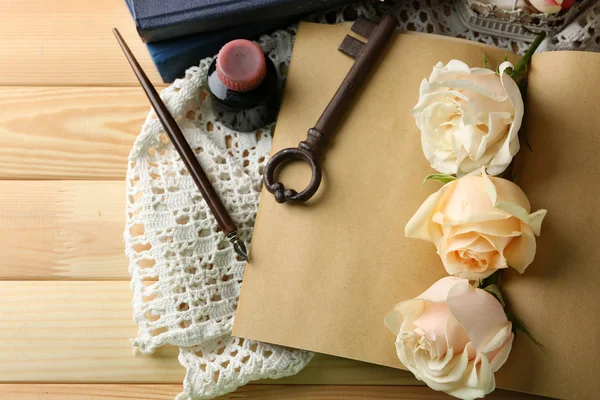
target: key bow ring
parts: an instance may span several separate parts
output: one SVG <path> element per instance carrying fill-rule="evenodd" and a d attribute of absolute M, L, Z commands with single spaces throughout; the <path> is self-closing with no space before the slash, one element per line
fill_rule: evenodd
<path fill-rule="evenodd" d="M 317 191 L 322 179 L 321 159 L 326 141 L 333 133 L 344 113 L 348 109 L 352 99 L 369 72 L 376 64 L 378 57 L 391 37 L 397 24 L 397 20 L 391 15 L 385 15 L 379 24 L 362 17 L 357 20 L 352 26 L 352 31 L 370 40 L 365 43 L 347 34 L 338 49 L 342 52 L 356 60 L 317 122 L 314 127 L 309 129 L 305 140 L 300 142 L 297 148 L 287 148 L 279 151 L 271 157 L 264 170 L 264 183 L 268 191 L 274 195 L 277 202 L 301 203 L 310 199 Z M 294 160 L 308 163 L 312 174 L 308 186 L 299 192 L 290 188 L 286 189 L 284 185 L 277 180 L 277 169 Z"/>
<path fill-rule="evenodd" d="M 298 148 L 287 148 L 280 151 L 273 155 L 265 167 L 264 176 L 264 181 L 268 191 L 274 194 L 276 201 L 279 203 L 289 202 L 294 203 L 300 203 L 308 200 L 315 194 L 319 187 L 322 177 L 322 173 L 319 156 L 320 151 L 323 144 L 324 135 L 315 128 L 311 128 L 308 132 L 307 139 L 299 143 Z M 303 190 L 299 192 L 293 189 L 286 189 L 282 182 L 275 182 L 275 175 L 277 168 L 285 164 L 294 160 L 307 162 L 311 169 L 311 178 L 307 187 Z"/>

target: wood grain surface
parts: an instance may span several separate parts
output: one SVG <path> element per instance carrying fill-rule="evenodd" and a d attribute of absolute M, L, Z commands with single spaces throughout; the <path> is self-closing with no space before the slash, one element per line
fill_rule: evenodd
<path fill-rule="evenodd" d="M 177 349 L 163 348 L 154 356 L 133 356 L 129 339 L 135 336 L 136 328 L 132 321 L 127 265 L 121 239 L 124 221 L 124 181 L 0 181 L 0 252 L 6 260 L 0 266 L 0 306 L 0 342 L 3 350 L 0 354 L 0 382 L 93 382 L 180 383 L 184 373 L 177 361 Z M 298 375 L 267 383 L 378 385 L 413 385 L 418 383 L 409 372 L 323 355 L 316 355 L 314 360 Z M 36 279 L 27 282 L 22 279 Z"/>
<path fill-rule="evenodd" d="M 2 349 L 0 353 L 0 382 L 15 382 L 174 383 L 182 383 L 184 370 L 177 361 L 178 350 L 173 347 L 160 348 L 153 356 L 134 355 L 130 341 L 136 335 L 137 329 L 132 320 L 131 294 L 128 281 L 76 281 L 56 282 L 42 281 L 16 282 L 2 281 L 0 285 L 0 341 Z M 312 362 L 298 375 L 278 380 L 265 380 L 264 383 L 383 385 L 394 385 L 419 384 L 409 372 L 318 354 Z"/>
<path fill-rule="evenodd" d="M 409 400 L 449 400 L 453 397 L 433 391 L 426 387 L 420 386 L 406 386 L 402 387 L 386 386 L 354 386 L 268 385 L 249 385 L 240 388 L 233 393 L 218 397 L 214 400 L 254 399 L 289 400 L 301 399 L 306 400 Z M 5 400 L 120 400 L 125 398 L 129 399 L 162 400 L 173 399 L 182 389 L 177 385 L 120 385 L 44 384 L 22 385 L 0 385 L 0 397 Z M 523 394 L 515 394 L 499 390 L 485 398 L 492 400 L 508 399 L 517 400 L 534 400 L 540 398 L 535 396 Z"/>
<path fill-rule="evenodd" d="M 185 373 L 177 360 L 178 350 L 174 348 L 162 348 L 153 356 L 134 355 L 129 339 L 135 337 L 137 329 L 132 319 L 131 306 L 131 295 L 128 282 L 8 282 L 0 282 L 0 341 L 2 349 L 0 353 L 0 382 L 96 382 L 181 383 Z"/>
<path fill-rule="evenodd" d="M 0 179 L 124 179 L 127 167 L 127 158 L 133 143 L 150 109 L 149 103 L 142 89 L 138 87 L 116 88 L 96 87 L 0 87 L 0 166 Z"/>
<path fill-rule="evenodd" d="M 20 280 L 33 279 L 125 280 L 129 278 L 122 236 L 125 220 L 125 183 L 121 181 L 31 181 L 0 181 L 0 254 L 4 261 L 0 265 L 0 279 Z M 127 303 L 126 309 L 131 316 L 131 307 Z"/>
<path fill-rule="evenodd" d="M 152 81 L 156 85 L 164 85 L 158 74 L 144 45 L 136 33 L 135 25 L 124 0 L 81 1 L 69 0 L 31 0 L 26 2 L 2 0 L 0 4 L 0 55 L 0 86 L 68 86 L 73 85 L 96 86 L 138 86 L 137 81 L 123 55 L 111 31 L 113 27 L 118 28 Z"/>
<path fill-rule="evenodd" d="M 0 197 L 0 390 L 0 400 L 60 400 L 173 399 L 181 390 L 185 372 L 177 360 L 178 349 L 165 346 L 152 356 L 134 355 L 130 341 L 138 331 L 132 319 L 131 298 L 122 235 L 124 220 L 126 160 L 150 107 L 110 29 L 117 27 L 155 85 L 163 86 L 123 0 L 32 0 L 25 2 L 0 0 Z M 424 386 L 392 386 L 419 384 L 409 372 L 318 354 L 300 374 L 285 379 L 259 381 L 218 399 L 326 400 L 393 399 L 451 399 Z M 490 399 L 532 399 L 536 397 L 496 390 Z"/>

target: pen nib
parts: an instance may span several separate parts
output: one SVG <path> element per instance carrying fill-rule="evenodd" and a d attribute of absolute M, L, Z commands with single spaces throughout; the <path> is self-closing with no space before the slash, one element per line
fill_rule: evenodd
<path fill-rule="evenodd" d="M 227 235 L 228 240 L 231 242 L 235 251 L 245 262 L 249 261 L 248 255 L 246 247 L 242 241 L 238 238 L 237 233 L 236 231 L 232 232 Z"/>

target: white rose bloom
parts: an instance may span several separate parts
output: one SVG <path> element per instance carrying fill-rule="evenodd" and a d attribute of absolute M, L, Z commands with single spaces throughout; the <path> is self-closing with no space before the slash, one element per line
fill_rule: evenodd
<path fill-rule="evenodd" d="M 455 397 L 465 400 L 471 400 L 481 398 L 495 390 L 495 372 L 505 363 L 511 350 L 514 338 L 512 327 L 505 314 L 502 305 L 489 293 L 481 289 L 474 289 L 467 280 L 454 277 L 445 277 L 435 283 L 418 297 L 398 303 L 385 319 L 385 324 L 396 336 L 396 348 L 399 359 L 415 376 L 434 390 L 443 391 Z"/>
<path fill-rule="evenodd" d="M 471 68 L 460 60 L 452 60 L 446 65 L 440 62 L 434 67 L 429 79 L 424 79 L 421 84 L 419 101 L 413 109 L 412 113 L 421 132 L 422 147 L 425 155 L 435 170 L 445 174 L 455 174 L 460 177 L 485 167 L 489 175 L 498 175 L 506 169 L 519 149 L 518 133 L 523 117 L 523 102 L 518 86 L 505 70 L 513 65 L 505 61 L 500 67 L 500 77 L 494 71 L 484 68 Z"/>

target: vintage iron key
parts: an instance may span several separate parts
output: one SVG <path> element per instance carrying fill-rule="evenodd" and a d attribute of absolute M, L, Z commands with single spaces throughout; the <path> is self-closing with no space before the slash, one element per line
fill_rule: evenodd
<path fill-rule="evenodd" d="M 358 19 L 351 28 L 354 32 L 369 39 L 367 44 L 347 34 L 339 48 L 340 51 L 354 58 L 355 61 L 345 78 L 313 128 L 309 128 L 307 137 L 304 141 L 300 142 L 297 148 L 286 148 L 273 155 L 267 164 L 264 171 L 264 182 L 268 191 L 274 194 L 277 203 L 301 203 L 307 201 L 317 192 L 322 178 L 321 159 L 327 139 L 332 136 L 341 118 L 348 107 L 354 95 L 376 62 L 378 57 L 391 37 L 397 25 L 397 20 L 391 15 L 387 15 L 377 24 L 365 18 Z M 282 183 L 275 181 L 277 168 L 291 160 L 299 160 L 307 162 L 310 166 L 312 171 L 311 179 L 307 187 L 299 192 L 293 189 L 286 189 Z"/>

